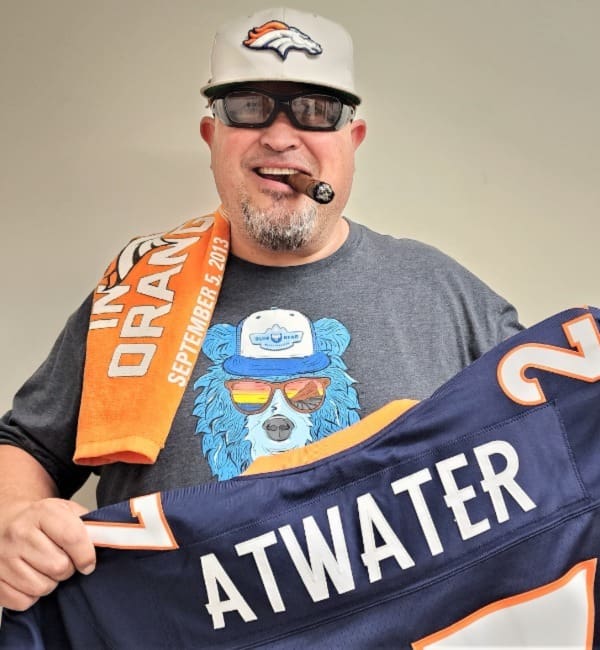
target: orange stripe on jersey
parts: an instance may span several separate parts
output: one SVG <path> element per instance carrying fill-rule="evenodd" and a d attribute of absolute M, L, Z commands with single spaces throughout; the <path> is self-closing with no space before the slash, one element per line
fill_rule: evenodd
<path fill-rule="evenodd" d="M 258 457 L 242 475 L 251 475 L 284 470 L 304 466 L 346 450 L 366 440 L 371 437 L 411 408 L 416 404 L 416 400 L 403 399 L 391 402 L 351 426 L 332 434 L 325 438 L 302 447 L 278 454 Z"/>

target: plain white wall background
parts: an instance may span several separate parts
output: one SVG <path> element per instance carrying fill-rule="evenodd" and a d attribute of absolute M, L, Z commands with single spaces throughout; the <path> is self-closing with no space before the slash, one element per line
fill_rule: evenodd
<path fill-rule="evenodd" d="M 345 214 L 378 230 L 424 240 L 444 249 L 516 304 L 526 325 L 575 304 L 600 304 L 597 276 L 600 194 L 600 85 L 598 81 L 600 3 L 595 0 L 375 0 L 351 5 L 339 0 L 290 4 L 341 21 L 355 37 L 357 83 L 365 101 L 359 112 L 369 123 L 369 135 L 358 153 L 355 189 Z M 2 255 L 0 333 L 0 410 L 8 410 L 14 391 L 44 358 L 65 320 L 91 290 L 106 265 L 130 237 L 166 229 L 191 216 L 211 211 L 219 203 L 210 176 L 208 153 L 198 135 L 198 122 L 206 107 L 197 89 L 208 79 L 208 57 L 214 29 L 225 19 L 269 5 L 230 0 L 207 4 L 198 0 L 53 0 L 2 0 L 0 27 L 0 217 L 2 228 Z M 376 305 L 357 306 L 376 312 Z"/>

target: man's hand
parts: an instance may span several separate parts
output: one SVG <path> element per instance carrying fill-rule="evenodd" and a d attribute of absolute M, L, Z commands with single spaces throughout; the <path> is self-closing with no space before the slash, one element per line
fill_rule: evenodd
<path fill-rule="evenodd" d="M 4 505 L 0 525 L 0 606 L 21 611 L 30 607 L 42 596 L 51 592 L 59 582 L 69 578 L 76 570 L 88 575 L 95 569 L 95 549 L 80 518 L 88 510 L 74 502 L 55 498 L 45 498 L 34 502 L 12 502 L 10 506 Z"/>

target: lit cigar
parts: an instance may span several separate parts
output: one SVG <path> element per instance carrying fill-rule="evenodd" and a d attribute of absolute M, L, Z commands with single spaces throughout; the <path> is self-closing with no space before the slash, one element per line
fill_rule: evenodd
<path fill-rule="evenodd" d="M 324 204 L 331 202 L 334 197 L 334 191 L 330 185 L 311 176 L 302 172 L 299 172 L 289 175 L 283 179 L 290 186 L 298 192 L 306 195 L 310 198 L 319 203 Z"/>

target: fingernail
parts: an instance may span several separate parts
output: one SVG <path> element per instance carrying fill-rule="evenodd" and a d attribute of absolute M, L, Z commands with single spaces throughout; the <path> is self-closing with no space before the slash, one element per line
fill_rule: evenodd
<path fill-rule="evenodd" d="M 81 571 L 80 572 L 85 575 L 88 575 L 92 573 L 95 569 L 95 564 L 91 564 L 81 569 Z"/>

